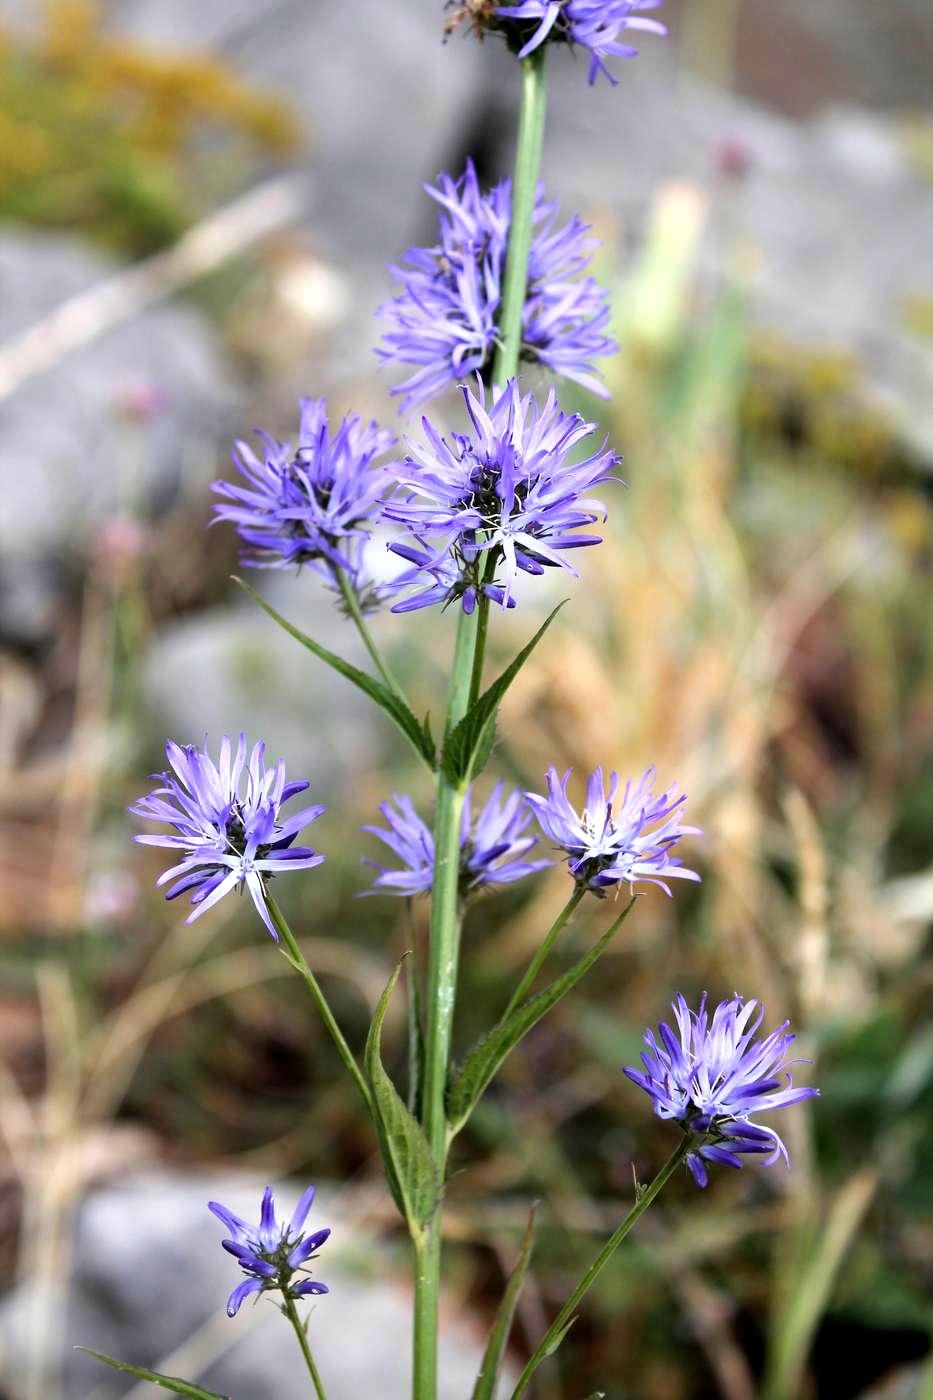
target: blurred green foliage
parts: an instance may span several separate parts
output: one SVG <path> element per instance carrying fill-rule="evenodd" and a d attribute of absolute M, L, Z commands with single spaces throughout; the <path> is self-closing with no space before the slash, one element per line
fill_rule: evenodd
<path fill-rule="evenodd" d="M 298 137 L 285 104 L 243 83 L 218 60 L 159 52 L 106 33 L 98 6 L 86 0 L 45 0 L 40 31 L 34 40 L 0 29 L 0 217 L 44 227 L 83 231 L 120 252 L 142 256 L 175 239 L 201 210 L 238 187 L 259 158 L 282 157 L 294 149 Z"/>

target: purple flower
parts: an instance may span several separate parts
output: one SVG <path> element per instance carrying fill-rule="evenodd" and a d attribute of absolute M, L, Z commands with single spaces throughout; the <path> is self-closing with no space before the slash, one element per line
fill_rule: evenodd
<path fill-rule="evenodd" d="M 648 1050 L 640 1054 L 644 1071 L 626 1066 L 624 1073 L 651 1096 L 657 1116 L 679 1122 L 685 1132 L 697 1135 L 698 1147 L 685 1158 L 696 1183 L 703 1188 L 709 1180 L 705 1162 L 721 1162 L 740 1169 L 743 1154 L 767 1154 L 765 1166 L 788 1156 L 784 1142 L 773 1129 L 751 1121 L 754 1114 L 777 1110 L 819 1094 L 812 1087 L 794 1088 L 788 1072 L 787 1087 L 780 1087 L 787 1065 L 786 1054 L 795 1037 L 787 1031 L 787 1020 L 763 1041 L 753 1040 L 764 1016 L 755 999 L 745 1002 L 738 995 L 719 1004 L 709 1022 L 704 992 L 697 1013 L 690 1010 L 681 994 L 672 1005 L 678 1034 L 662 1022 L 657 1039 L 649 1028 L 643 1037 Z"/>
<path fill-rule="evenodd" d="M 247 1277 L 231 1292 L 227 1305 L 227 1316 L 235 1316 L 245 1298 L 252 1294 L 278 1290 L 287 1298 L 296 1299 L 329 1293 L 326 1284 L 308 1278 L 292 1283 L 293 1274 L 308 1274 L 307 1265 L 331 1234 L 331 1229 L 325 1228 L 308 1235 L 301 1233 L 316 1193 L 312 1185 L 302 1195 L 288 1224 L 279 1224 L 275 1217 L 272 1187 L 266 1187 L 262 1200 L 259 1226 L 251 1225 L 217 1202 L 209 1202 L 209 1208 L 230 1232 L 230 1237 L 222 1240 L 223 1248 L 234 1256 Z"/>
<path fill-rule="evenodd" d="M 264 450 L 258 456 L 245 441 L 236 442 L 232 458 L 247 485 L 217 480 L 212 489 L 225 500 L 215 507 L 215 519 L 233 522 L 247 547 L 242 562 L 256 567 L 279 568 L 307 563 L 330 579 L 335 569 L 343 569 L 357 582 L 361 547 L 388 484 L 384 471 L 372 463 L 396 443 L 395 435 L 372 422 L 366 426 L 358 416 L 348 413 L 334 434 L 329 427 L 324 399 L 302 399 L 297 449 L 259 431 Z"/>
<path fill-rule="evenodd" d="M 700 877 L 670 853 L 682 836 L 701 834 L 698 828 L 679 824 L 686 795 L 679 795 L 676 785 L 657 795 L 653 792 L 655 769 L 650 767 L 637 783 L 627 782 L 618 802 L 619 779 L 616 773 L 611 773 L 609 791 L 605 791 L 602 768 L 597 768 L 588 781 L 584 808 L 579 814 L 566 797 L 570 770 L 561 779 L 553 766 L 547 771 L 547 797 L 529 792 L 525 795 L 544 833 L 567 852 L 569 869 L 575 880 L 600 896 L 617 884 L 653 883 L 671 894 L 667 879 L 676 878 L 698 881 Z"/>
<path fill-rule="evenodd" d="M 471 161 L 458 181 L 443 173 L 435 186 L 424 186 L 440 207 L 439 242 L 428 248 L 409 248 L 402 265 L 389 268 L 403 287 L 403 293 L 380 308 L 379 314 L 388 326 L 379 355 L 383 361 L 416 367 L 414 372 L 392 392 L 404 395 L 402 410 L 427 400 L 473 373 L 489 374 L 493 360 L 511 214 L 511 185 L 507 179 L 483 194 Z M 618 352 L 618 345 L 607 333 L 610 317 L 607 294 L 592 277 L 580 278 L 598 244 L 579 217 L 556 229 L 557 205 L 546 200 L 540 186 L 536 198 L 521 353 L 524 359 L 540 363 L 606 398 L 607 394 L 591 361 Z"/>
<path fill-rule="evenodd" d="M 581 462 L 572 460 L 576 447 L 596 431 L 595 425 L 560 410 L 553 388 L 541 408 L 531 394 L 521 395 L 517 380 L 511 380 L 502 391 L 493 391 L 488 407 L 482 381 L 476 393 L 462 386 L 473 432 L 442 438 L 427 418 L 422 420 L 426 444 L 408 443 L 410 455 L 388 467 L 400 488 L 384 507 L 384 518 L 408 528 L 411 539 L 388 546 L 415 565 L 388 587 L 397 589 L 429 581 L 429 587 L 393 607 L 396 612 L 459 599 L 465 611 L 471 612 L 480 591 L 504 608 L 512 605 L 517 570 L 539 576 L 546 567 L 561 567 L 576 577 L 576 571 L 563 556 L 566 550 L 601 543 L 599 536 L 577 533 L 578 527 L 591 525 L 606 514 L 602 501 L 586 498 L 584 492 L 609 478 L 621 459 L 604 444 Z"/>
<path fill-rule="evenodd" d="M 460 884 L 463 897 L 483 886 L 510 884 L 551 865 L 548 859 L 528 860 L 524 858 L 537 843 L 537 837 L 525 834 L 532 818 L 519 791 L 502 802 L 503 785 L 500 781 L 474 822 L 469 791 L 464 805 L 460 841 Z M 434 843 L 432 832 L 418 815 L 409 796 L 394 794 L 392 802 L 381 803 L 380 810 L 387 824 L 386 828 L 370 825 L 361 829 L 375 836 L 393 851 L 405 868 L 391 869 L 370 861 L 364 862 L 380 871 L 369 894 L 379 892 L 408 896 L 430 892 L 433 883 Z"/>
<path fill-rule="evenodd" d="M 589 83 L 593 85 L 602 72 L 614 86 L 617 81 L 606 66 L 605 59 L 609 57 L 631 58 L 637 55 L 638 49 L 619 41 L 619 36 L 626 30 L 666 34 L 666 28 L 658 21 L 641 17 L 641 12 L 658 8 L 662 0 L 518 0 L 517 4 L 496 4 L 493 21 L 512 21 L 505 28 L 506 35 L 518 47 L 518 56 L 523 59 L 547 40 L 585 48 L 590 52 Z"/>
<path fill-rule="evenodd" d="M 186 921 L 192 923 L 232 890 L 245 885 L 271 936 L 279 941 L 267 905 L 265 882 L 277 873 L 315 867 L 326 859 L 309 848 L 292 844 L 299 832 L 325 811 L 322 805 L 309 806 L 283 818 L 281 806 L 311 786 L 307 781 L 286 783 L 283 760 L 268 769 L 264 762 L 265 743 L 256 742 L 247 760 L 247 736 L 241 734 L 234 754 L 229 737 L 223 736 L 218 766 L 204 749 L 168 741 L 165 751 L 172 771 L 151 775 L 162 784 L 129 808 L 134 815 L 173 827 L 175 834 L 139 835 L 133 839 L 142 844 L 165 847 L 181 854 L 181 860 L 156 881 L 159 887 L 173 881 L 165 896 L 169 900 L 189 891 L 194 909 Z"/>

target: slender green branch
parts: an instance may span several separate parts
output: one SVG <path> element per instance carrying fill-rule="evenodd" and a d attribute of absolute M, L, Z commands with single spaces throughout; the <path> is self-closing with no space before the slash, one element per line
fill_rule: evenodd
<path fill-rule="evenodd" d="M 484 667 L 489 618 L 490 600 L 484 591 L 484 586 L 493 581 L 500 552 L 498 547 L 487 549 L 480 579 L 480 588 L 477 606 L 477 631 L 469 693 L 469 707 L 473 706 L 480 694 Z"/>
<path fill-rule="evenodd" d="M 526 296 L 528 263 L 532 240 L 534 205 L 540 167 L 546 110 L 545 60 L 547 45 L 542 45 L 522 62 L 522 96 L 512 188 L 511 218 L 501 306 L 498 321 L 499 341 L 493 368 L 493 381 L 500 386 L 517 373 L 523 335 L 523 320 Z"/>
<path fill-rule="evenodd" d="M 270 914 L 284 946 L 283 953 L 306 983 L 343 1062 L 353 1078 L 369 1113 L 372 1114 L 372 1103 L 370 1091 L 362 1072 L 341 1031 L 318 982 L 306 961 L 281 911 L 275 901 L 267 895 L 267 902 Z"/>
<path fill-rule="evenodd" d="M 312 1354 L 305 1327 L 302 1323 L 298 1315 L 294 1300 L 286 1295 L 283 1305 L 283 1309 L 294 1330 L 303 1354 L 309 1374 L 313 1383 L 317 1400 L 326 1400 L 326 1394 Z"/>
<path fill-rule="evenodd" d="M 356 593 L 345 571 L 338 566 L 334 566 L 333 573 L 349 616 L 353 621 L 369 655 L 386 685 L 396 696 L 407 704 L 403 691 L 381 654 L 368 627 Z"/>
<path fill-rule="evenodd" d="M 534 985 L 535 980 L 559 935 L 564 928 L 586 892 L 585 886 L 577 884 L 573 893 L 555 920 L 542 943 L 534 955 L 521 981 L 515 990 L 501 1019 L 506 1020 L 513 1011 L 524 1001 Z"/>
<path fill-rule="evenodd" d="M 649 1207 L 690 1151 L 693 1140 L 691 1134 L 685 1136 L 651 1183 L 638 1197 L 635 1204 L 600 1252 L 544 1336 L 524 1369 L 510 1399 L 520 1400 L 541 1363 L 556 1350 L 573 1321 L 576 1309 L 630 1231 Z"/>

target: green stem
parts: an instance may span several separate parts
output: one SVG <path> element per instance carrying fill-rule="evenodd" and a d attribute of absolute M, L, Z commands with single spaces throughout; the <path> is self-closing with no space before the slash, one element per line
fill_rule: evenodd
<path fill-rule="evenodd" d="M 505 1020 L 525 1000 L 533 985 L 539 972 L 559 935 L 564 928 L 586 892 L 585 886 L 576 885 L 573 893 L 555 920 L 542 943 L 532 959 L 521 981 L 515 991 L 501 1019 Z"/>
<path fill-rule="evenodd" d="M 400 699 L 405 700 L 403 691 L 378 649 L 366 622 L 355 591 L 343 568 L 335 566 L 333 572 L 348 614 L 353 621 L 370 657 L 387 687 Z"/>
<path fill-rule="evenodd" d="M 460 932 L 459 881 L 460 830 L 465 792 L 449 782 L 441 769 L 438 780 L 434 833 L 435 849 L 429 959 L 426 994 L 427 1007 L 422 1122 L 441 1180 L 446 1166 L 448 1135 L 445 1098 L 456 990 Z M 500 384 L 517 373 L 520 350 L 535 196 L 539 172 L 545 115 L 544 47 L 522 62 L 522 96 L 512 197 L 512 209 L 493 380 Z M 441 1204 L 416 1244 L 413 1379 L 413 1400 L 436 1400 L 438 1315 L 441 1256 Z M 464 715 L 481 684 L 489 610 L 482 597 L 473 615 L 460 614 L 448 697 L 447 734 Z"/>
<path fill-rule="evenodd" d="M 447 1123 L 445 1099 L 459 955 L 460 921 L 460 830 L 465 792 L 462 787 L 451 784 L 441 769 L 438 780 L 434 835 L 435 849 L 427 987 L 422 1122 L 441 1179 L 444 1174 L 447 1149 Z M 418 1400 L 435 1400 L 437 1389 L 437 1340 L 441 1245 L 440 1205 L 420 1242 L 416 1242 L 416 1263 L 414 1313 L 413 1396 Z M 477 612 L 469 616 L 460 611 L 448 694 L 447 733 L 458 723 L 468 708 L 477 633 Z"/>
<path fill-rule="evenodd" d="M 574 1319 L 575 1310 L 633 1227 L 649 1207 L 689 1152 L 693 1141 L 692 1135 L 687 1134 L 650 1184 L 639 1197 L 631 1210 L 600 1252 L 542 1339 L 522 1373 L 510 1399 L 520 1400 L 542 1361 L 556 1350 Z"/>
<path fill-rule="evenodd" d="M 294 1330 L 303 1354 L 307 1368 L 313 1383 L 317 1400 L 326 1400 L 326 1394 L 315 1363 L 313 1357 L 305 1328 L 302 1324 L 298 1315 L 294 1300 L 286 1295 L 284 1303 L 284 1310 Z"/>
<path fill-rule="evenodd" d="M 287 960 L 295 967 L 307 985 L 343 1062 L 353 1078 L 369 1113 L 372 1114 L 372 1102 L 369 1088 L 359 1067 L 340 1029 L 321 988 L 305 959 L 281 911 L 275 901 L 267 895 L 267 903 L 271 918 L 281 938 Z"/>
<path fill-rule="evenodd" d="M 523 335 L 523 316 L 526 297 L 528 261 L 532 242 L 534 205 L 540 169 L 546 107 L 545 57 L 547 46 L 543 45 L 522 61 L 522 94 L 515 164 L 513 173 L 511 218 L 501 305 L 498 324 L 499 340 L 493 368 L 493 382 L 501 386 L 517 373 Z"/>

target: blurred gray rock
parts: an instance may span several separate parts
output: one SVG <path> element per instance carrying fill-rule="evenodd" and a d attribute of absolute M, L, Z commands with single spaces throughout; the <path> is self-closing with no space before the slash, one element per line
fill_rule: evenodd
<path fill-rule="evenodd" d="M 638 61 L 618 64 L 619 86 L 587 87 L 584 58 L 556 52 L 549 67 L 550 103 L 545 153 L 545 180 L 566 209 L 621 213 L 627 245 L 636 246 L 659 188 L 686 178 L 707 192 L 712 204 L 701 251 L 708 278 L 716 281 L 733 264 L 738 240 L 752 244 L 761 262 L 753 308 L 762 323 L 788 339 L 852 353 L 863 363 L 870 393 L 890 409 L 904 436 L 933 462 L 933 348 L 909 330 L 903 308 L 912 297 L 930 295 L 933 189 L 911 165 L 895 118 L 855 108 L 836 108 L 802 124 L 690 79 L 678 59 L 680 14 L 670 7 L 671 39 L 645 38 Z M 479 155 L 490 174 L 509 170 L 518 86 L 511 57 L 498 41 L 479 46 L 459 31 L 446 46 L 440 43 L 441 1 L 386 5 L 385 0 L 259 0 L 211 0 L 194 7 L 182 0 L 117 0 L 112 12 L 115 27 L 152 42 L 206 48 L 225 56 L 249 77 L 275 88 L 293 104 L 307 128 L 315 179 L 311 232 L 351 292 L 347 317 L 324 374 L 357 377 L 372 372 L 373 310 L 392 290 L 384 266 L 413 241 L 430 237 L 433 215 L 418 185 L 442 169 L 459 169 L 468 151 Z M 861 38 L 856 40 L 851 3 L 798 8 L 794 22 L 772 11 L 748 15 L 749 36 L 759 48 L 777 44 L 784 63 L 833 54 L 840 70 L 826 75 L 827 93 L 839 93 L 840 71 L 858 92 L 867 52 L 873 68 L 889 52 L 888 103 L 898 100 L 905 32 L 915 32 L 917 52 L 933 44 L 933 22 L 920 20 L 916 0 L 882 12 L 872 0 L 857 0 Z M 749 158 L 746 177 L 729 182 L 718 169 L 725 143 L 740 143 Z"/>
<path fill-rule="evenodd" d="M 342 773 L 368 771 L 384 758 L 394 733 L 367 698 L 278 627 L 248 599 L 232 607 L 209 610 L 164 626 L 147 657 L 144 674 L 145 698 L 152 715 L 158 716 L 159 731 L 185 742 L 197 742 L 205 732 L 214 746 L 222 735 L 246 730 L 251 737 L 274 736 L 274 758 L 284 757 L 291 776 L 312 778 L 315 800 L 322 800 L 326 786 Z M 284 574 L 250 579 L 285 617 L 324 645 L 365 670 L 369 664 L 352 624 L 337 611 L 332 595 L 315 575 L 306 570 L 299 577 Z M 383 625 L 391 632 L 393 619 L 383 616 L 373 620 L 377 636 Z"/>
<path fill-rule="evenodd" d="M 220 1248 L 223 1229 L 206 1208 L 206 1201 L 216 1198 L 247 1219 L 257 1219 L 263 1183 L 235 1175 L 212 1179 L 153 1174 L 130 1178 L 92 1193 L 80 1207 L 76 1228 L 75 1267 L 64 1337 L 55 1329 L 65 1367 L 61 1394 L 48 1400 L 144 1400 L 151 1390 L 71 1349 L 79 1345 L 204 1384 L 238 1400 L 305 1400 L 309 1381 L 289 1326 L 268 1301 L 247 1302 L 235 1320 L 225 1317 L 226 1298 L 241 1277 L 233 1259 Z M 310 1220 L 334 1229 L 314 1270 L 332 1291 L 314 1302 L 309 1331 L 315 1358 L 331 1400 L 404 1400 L 410 1390 L 409 1336 L 411 1307 L 404 1250 L 395 1254 L 372 1240 L 372 1227 L 353 1220 L 337 1188 L 320 1187 Z M 452 1315 L 448 1304 L 442 1316 L 441 1400 L 461 1400 L 471 1392 L 485 1342 L 479 1326 Z M 0 1302 L 0 1341 L 5 1357 L 6 1382 L 15 1395 L 23 1361 L 32 1299 L 23 1287 Z M 276 1191 L 277 1216 L 287 1219 L 299 1192 L 285 1185 Z"/>
<path fill-rule="evenodd" d="M 217 439 L 231 412 L 234 392 L 225 357 L 212 331 L 196 310 L 175 305 L 151 310 L 66 356 L 53 368 L 26 381 L 0 402 L 0 489 L 4 498 L 0 519 L 0 620 L 19 634 L 45 625 L 45 615 L 56 599 L 56 570 L 67 564 L 69 551 L 83 553 L 111 515 L 125 514 L 155 517 L 185 494 L 201 496 L 215 468 Z M 75 294 L 104 280 L 115 265 L 70 236 L 6 232 L 0 234 L 0 344 L 11 342 Z"/>

